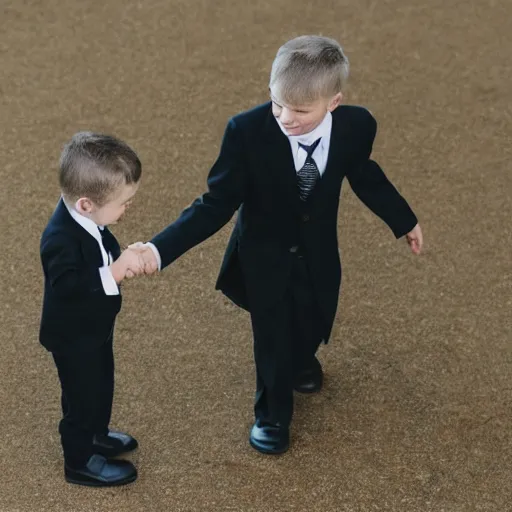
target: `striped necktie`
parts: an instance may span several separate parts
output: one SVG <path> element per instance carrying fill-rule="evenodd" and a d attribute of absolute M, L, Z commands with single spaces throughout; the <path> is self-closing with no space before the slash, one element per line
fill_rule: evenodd
<path fill-rule="evenodd" d="M 306 201 L 314 188 L 317 181 L 320 177 L 320 173 L 315 161 L 312 157 L 312 155 L 320 142 L 321 138 L 319 138 L 314 143 L 309 146 L 299 143 L 299 146 L 306 151 L 307 157 L 303 166 L 297 173 L 299 196 L 302 201 Z"/>

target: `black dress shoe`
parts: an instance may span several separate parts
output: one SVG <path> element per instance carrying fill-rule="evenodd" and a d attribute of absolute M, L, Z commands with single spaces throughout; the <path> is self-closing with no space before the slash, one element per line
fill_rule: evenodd
<path fill-rule="evenodd" d="M 320 363 L 315 356 L 312 366 L 304 371 L 297 377 L 296 382 L 294 388 L 296 392 L 308 394 L 318 392 L 321 390 L 323 383 L 323 372 L 322 367 Z"/>
<path fill-rule="evenodd" d="M 95 454 L 91 456 L 86 465 L 80 468 L 71 468 L 65 465 L 65 478 L 67 482 L 86 486 L 101 487 L 118 486 L 127 484 L 136 480 L 137 476 L 137 471 L 131 462 L 123 460 L 109 460 L 99 454 Z"/>
<path fill-rule="evenodd" d="M 280 454 L 286 452 L 289 447 L 289 429 L 278 424 L 265 423 L 257 420 L 252 428 L 249 441 L 252 447 L 258 451 L 265 454 Z"/>
<path fill-rule="evenodd" d="M 114 457 L 133 450 L 138 447 L 138 443 L 135 438 L 126 433 L 111 431 L 106 435 L 95 435 L 93 441 L 93 448 L 94 452 L 107 457 Z"/>

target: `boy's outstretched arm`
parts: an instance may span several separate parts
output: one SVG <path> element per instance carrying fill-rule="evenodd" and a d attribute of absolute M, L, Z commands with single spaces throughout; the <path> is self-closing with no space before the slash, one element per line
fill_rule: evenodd
<path fill-rule="evenodd" d="M 179 218 L 150 240 L 159 256 L 161 269 L 166 267 L 188 250 L 197 245 L 221 229 L 232 217 L 244 200 L 246 183 L 243 156 L 243 142 L 233 118 L 226 128 L 219 155 L 210 172 L 207 179 L 208 191 L 198 198 L 182 212 Z"/>

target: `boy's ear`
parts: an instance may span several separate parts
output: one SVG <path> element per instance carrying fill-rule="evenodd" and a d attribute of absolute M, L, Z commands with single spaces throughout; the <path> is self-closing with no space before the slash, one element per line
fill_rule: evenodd
<path fill-rule="evenodd" d="M 94 204 L 89 198 L 83 197 L 79 199 L 75 202 L 75 207 L 78 212 L 82 214 L 86 214 L 91 213 L 94 207 Z"/>
<path fill-rule="evenodd" d="M 331 112 L 340 105 L 343 97 L 343 93 L 339 92 L 330 100 L 328 107 L 329 112 Z"/>

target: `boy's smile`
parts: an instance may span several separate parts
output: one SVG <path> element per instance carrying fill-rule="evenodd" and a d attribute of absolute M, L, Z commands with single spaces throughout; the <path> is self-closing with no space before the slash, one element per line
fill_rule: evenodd
<path fill-rule="evenodd" d="M 272 113 L 285 129 L 289 136 L 297 136 L 306 134 L 312 132 L 323 120 L 327 112 L 331 112 L 340 104 L 342 97 L 341 92 L 330 98 L 321 98 L 309 103 L 301 105 L 290 105 L 280 100 L 276 92 L 271 87 L 270 92 L 272 103 Z"/>

